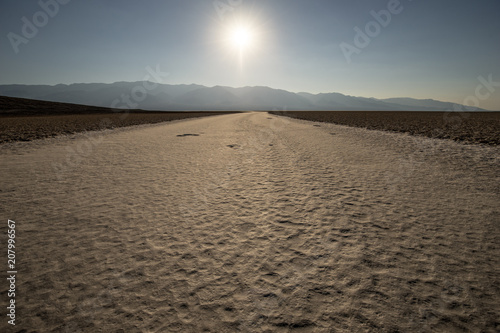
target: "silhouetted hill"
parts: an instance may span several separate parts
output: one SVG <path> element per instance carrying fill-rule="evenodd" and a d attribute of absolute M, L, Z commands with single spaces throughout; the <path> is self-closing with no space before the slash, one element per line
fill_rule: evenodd
<path fill-rule="evenodd" d="M 260 86 L 236 88 L 219 86 L 207 87 L 200 85 L 178 85 L 160 84 L 149 82 L 118 82 L 110 84 L 94 83 L 47 86 L 49 85 L 0 85 L 0 95 L 14 97 L 106 107 L 121 108 L 138 108 L 148 110 L 172 111 L 193 110 L 207 111 L 212 110 L 325 110 L 364 110 L 405 111 L 485 111 L 482 109 L 471 109 L 452 103 L 426 99 L 397 98 L 381 99 L 348 96 L 338 93 L 322 93 L 318 94 L 302 93 L 294 93 L 283 90 Z"/>

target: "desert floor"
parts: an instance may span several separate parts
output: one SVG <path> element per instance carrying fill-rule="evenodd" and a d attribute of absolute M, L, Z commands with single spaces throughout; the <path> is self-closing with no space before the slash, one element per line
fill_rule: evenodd
<path fill-rule="evenodd" d="M 4 258 L 0 287 L 2 308 L 0 326 L 2 332 L 423 332 L 498 332 L 500 328 L 500 146 L 485 146 L 299 120 L 263 113 L 243 113 L 69 135 L 29 142 L 0 144 L 0 215 L 4 221 L 0 229 Z M 16 221 L 16 327 L 9 326 L 5 314 L 7 301 L 6 262 L 7 218 Z"/>
<path fill-rule="evenodd" d="M 299 119 L 337 124 L 370 129 L 406 133 L 414 135 L 451 140 L 467 143 L 493 145 L 500 145 L 500 112 L 439 112 L 433 111 L 429 112 L 411 111 L 272 111 L 271 113 Z"/>

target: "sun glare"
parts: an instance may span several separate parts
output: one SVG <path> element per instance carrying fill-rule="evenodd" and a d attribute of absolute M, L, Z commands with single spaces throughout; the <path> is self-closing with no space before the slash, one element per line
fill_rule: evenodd
<path fill-rule="evenodd" d="M 221 42 L 223 42 L 225 51 L 227 51 L 227 55 L 237 60 L 240 72 L 243 73 L 244 69 L 248 69 L 250 65 L 256 58 L 262 46 L 263 33 L 255 19 L 253 19 L 246 17 L 234 18 L 231 22 L 226 22 L 223 26 Z"/>
<path fill-rule="evenodd" d="M 241 49 L 245 49 L 251 46 L 253 37 L 253 35 L 249 28 L 247 27 L 239 26 L 241 27 L 237 27 L 232 30 L 230 38 L 232 44 Z"/>

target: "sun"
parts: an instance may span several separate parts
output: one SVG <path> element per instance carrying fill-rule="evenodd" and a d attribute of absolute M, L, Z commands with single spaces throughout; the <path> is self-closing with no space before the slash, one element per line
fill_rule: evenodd
<path fill-rule="evenodd" d="M 254 36 L 250 28 L 248 27 L 242 26 L 233 27 L 230 33 L 230 40 L 233 45 L 240 49 L 246 49 L 250 47 L 253 41 Z"/>
<path fill-rule="evenodd" d="M 257 31 L 254 26 L 247 22 L 240 21 L 226 26 L 226 39 L 228 46 L 234 50 L 241 51 L 250 51 L 256 48 L 257 36 Z"/>
<path fill-rule="evenodd" d="M 265 33 L 262 24 L 259 24 L 257 18 L 247 17 L 235 17 L 231 20 L 219 25 L 221 35 L 219 35 L 218 41 L 221 48 L 225 53 L 224 55 L 229 59 L 236 60 L 241 73 L 244 69 L 248 69 L 259 59 L 259 55 L 265 42 Z"/>

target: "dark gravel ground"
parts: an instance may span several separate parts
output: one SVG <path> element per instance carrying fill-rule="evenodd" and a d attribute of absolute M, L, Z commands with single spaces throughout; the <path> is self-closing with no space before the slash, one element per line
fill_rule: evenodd
<path fill-rule="evenodd" d="M 494 145 L 500 145 L 500 112 L 472 112 L 468 113 L 448 112 L 409 112 L 403 111 L 399 112 L 387 111 L 274 111 L 270 114 L 282 115 L 294 118 L 365 128 L 369 129 L 408 133 L 412 135 L 418 135 L 442 139 L 449 139 L 468 143 Z"/>
<path fill-rule="evenodd" d="M 115 128 L 128 126 L 163 122 L 182 119 L 215 115 L 231 113 L 232 112 L 156 112 L 137 110 L 120 110 L 63 103 L 58 103 L 0 96 L 0 143 L 19 141 L 28 141 L 65 134 L 71 134 L 80 132 Z"/>
<path fill-rule="evenodd" d="M 138 110 L 121 110 L 64 103 L 58 103 L 0 96 L 0 143 L 15 141 L 25 141 L 56 136 L 62 134 L 71 134 L 79 132 L 106 129 L 151 123 L 156 123 L 181 119 L 231 113 L 232 112 L 158 112 Z M 447 139 L 477 144 L 500 145 L 500 112 L 472 112 L 468 113 L 448 112 L 339 111 L 273 111 L 269 113 L 295 118 L 314 121 L 327 122 L 370 129 L 409 133 L 413 135 L 421 135 L 434 138 Z"/>

